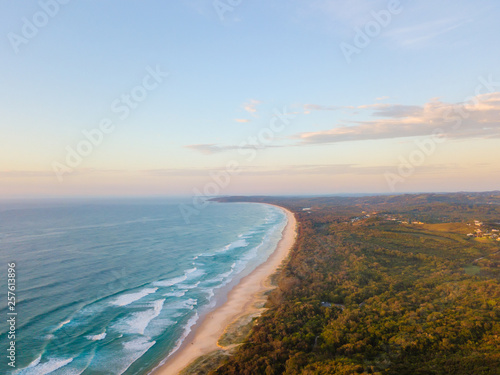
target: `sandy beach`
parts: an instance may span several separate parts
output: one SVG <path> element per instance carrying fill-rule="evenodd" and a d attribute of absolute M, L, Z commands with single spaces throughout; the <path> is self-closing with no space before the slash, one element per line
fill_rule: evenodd
<path fill-rule="evenodd" d="M 219 339 L 229 325 L 242 317 L 259 311 L 258 303 L 263 297 L 264 293 L 273 288 L 270 278 L 286 258 L 295 241 L 296 235 L 296 220 L 293 213 L 281 207 L 286 213 L 288 222 L 283 231 L 282 238 L 279 242 L 276 249 L 269 257 L 267 261 L 260 265 L 248 275 L 242 279 L 228 294 L 227 301 L 205 316 L 196 329 L 186 339 L 182 346 L 161 366 L 154 371 L 153 375 L 172 375 L 177 374 L 199 357 L 220 349 L 217 343 Z"/>

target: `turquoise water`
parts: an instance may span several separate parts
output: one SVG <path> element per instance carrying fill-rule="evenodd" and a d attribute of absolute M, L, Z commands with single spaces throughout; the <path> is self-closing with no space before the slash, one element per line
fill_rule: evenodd
<path fill-rule="evenodd" d="M 3 271 L 0 282 L 2 293 L 7 293 L 7 263 L 15 261 L 17 280 L 16 299 L 16 370 L 7 366 L 8 360 L 4 354 L 0 363 L 0 373 L 25 375 L 30 374 L 146 374 L 178 347 L 202 314 L 214 306 L 217 299 L 223 299 L 221 287 L 236 281 L 266 259 L 276 246 L 287 218 L 281 209 L 268 205 L 235 203 L 228 204 L 212 203 L 192 218 L 188 225 L 179 212 L 179 202 L 163 200 L 133 200 L 111 201 L 88 201 L 0 204 L 0 267 Z M 0 315 L 4 323 L 0 326 L 2 353 L 8 352 L 7 298 L 1 298 Z"/>

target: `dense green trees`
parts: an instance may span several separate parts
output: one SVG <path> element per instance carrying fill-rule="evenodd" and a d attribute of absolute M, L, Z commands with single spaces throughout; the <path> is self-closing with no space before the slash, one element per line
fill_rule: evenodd
<path fill-rule="evenodd" d="M 500 221 L 500 206 L 491 204 L 492 197 L 460 196 L 460 202 L 433 195 L 386 199 L 350 198 L 348 203 L 322 198 L 321 203 L 285 199 L 272 201 L 296 210 L 300 225 L 300 235 L 289 262 L 280 275 L 278 286 L 269 300 L 268 309 L 257 321 L 248 339 L 227 362 L 212 373 L 217 374 L 483 374 L 500 374 L 500 253 L 500 242 L 485 243 L 466 239 L 463 234 L 422 229 L 370 217 L 352 223 L 350 219 L 359 216 L 369 206 L 373 211 L 415 215 L 416 220 L 438 222 L 443 220 L 466 221 L 472 217 L 484 220 Z M 406 201 L 420 203 L 416 212 L 414 206 L 405 207 Z M 299 207 L 315 207 L 313 211 L 303 212 Z M 329 302 L 330 307 L 323 306 L 321 302 Z"/>

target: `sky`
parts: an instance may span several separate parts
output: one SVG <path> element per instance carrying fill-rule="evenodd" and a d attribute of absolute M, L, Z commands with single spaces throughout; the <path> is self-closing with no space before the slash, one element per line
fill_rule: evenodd
<path fill-rule="evenodd" d="M 500 185 L 500 39 L 500 2 L 493 0 L 464 1 L 295 0 L 279 1 L 254 0 L 106 1 L 48 0 L 16 2 L 0 0 L 0 197 L 201 195 L 393 193 L 497 190 Z"/>

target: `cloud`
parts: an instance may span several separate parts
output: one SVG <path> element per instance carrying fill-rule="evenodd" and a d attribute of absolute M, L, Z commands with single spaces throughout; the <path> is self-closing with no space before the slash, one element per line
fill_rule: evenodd
<path fill-rule="evenodd" d="M 423 106 L 379 103 L 366 105 L 337 107 L 308 104 L 303 107 L 318 110 L 333 110 L 339 108 L 369 110 L 373 119 L 368 121 L 350 121 L 348 125 L 338 124 L 331 129 L 319 131 L 299 133 L 288 137 L 299 141 L 294 143 L 282 144 L 251 145 L 247 144 L 243 146 L 233 145 L 223 145 L 212 143 L 187 145 L 186 148 L 208 155 L 229 151 L 248 149 L 260 149 L 275 148 L 354 141 L 392 139 L 420 136 L 429 136 L 438 131 L 449 139 L 472 138 L 500 138 L 500 92 L 493 93 L 479 95 L 465 103 L 445 103 L 436 98 L 431 100 Z"/>
<path fill-rule="evenodd" d="M 224 145 L 224 146 L 213 144 L 200 144 L 198 145 L 189 145 L 185 147 L 195 150 L 204 154 L 213 154 L 227 151 L 252 149 L 253 150 L 262 150 L 270 148 L 277 148 L 288 147 L 285 145 L 272 145 L 248 144 L 240 146 L 234 145 Z"/>
<path fill-rule="evenodd" d="M 16 170 L 12 170 L 10 171 L 0 171 L 0 177 L 9 178 L 22 178 L 43 177 L 54 177 L 55 175 L 53 171 L 36 171 Z"/>
<path fill-rule="evenodd" d="M 313 111 L 325 111 L 348 110 L 358 109 L 379 108 L 386 108 L 390 106 L 389 104 L 377 103 L 373 104 L 364 105 L 356 106 L 330 106 L 314 104 L 306 104 L 303 106 L 304 110 L 304 113 L 308 114 Z"/>
<path fill-rule="evenodd" d="M 386 117 L 401 118 L 411 116 L 417 116 L 422 115 L 423 111 L 422 107 L 417 106 L 403 105 L 385 105 L 381 106 L 374 106 L 377 110 L 372 114 L 379 117 Z M 369 108 L 368 106 L 365 108 Z"/>
<path fill-rule="evenodd" d="M 390 38 L 400 45 L 405 47 L 423 44 L 439 36 L 450 32 L 472 21 L 470 19 L 454 18 L 443 18 L 411 26 L 395 28 L 383 34 Z"/>
<path fill-rule="evenodd" d="M 387 171 L 395 167 L 390 165 L 372 166 L 365 166 L 354 164 L 315 164 L 313 165 L 288 165 L 275 167 L 255 166 L 239 166 L 239 175 L 250 177 L 285 176 L 318 175 L 325 175 L 329 176 L 338 175 L 381 175 Z M 205 168 L 189 168 L 187 169 L 159 169 L 142 171 L 145 175 L 161 177 L 202 177 L 206 176 L 210 173 L 224 172 L 226 168 L 215 168 L 208 170 Z M 419 168 L 419 172 L 424 173 L 436 173 L 461 167 L 450 165 L 427 165 Z"/>
<path fill-rule="evenodd" d="M 376 103 L 374 104 L 360 105 L 356 107 L 352 107 L 350 108 L 363 109 L 367 109 L 372 108 L 377 109 L 381 109 L 385 108 L 390 107 L 390 104 Z"/>
<path fill-rule="evenodd" d="M 185 147 L 203 154 L 208 155 L 229 151 L 251 149 L 256 150 L 260 150 L 270 148 L 276 148 L 285 147 L 287 146 L 275 145 L 263 145 L 255 144 L 257 145 L 250 144 L 240 145 L 242 146 L 234 145 L 229 145 L 207 144 L 196 144 L 192 145 L 183 146 Z"/>
<path fill-rule="evenodd" d="M 322 110 L 326 110 L 326 111 L 342 109 L 344 107 L 338 106 L 328 106 L 313 104 L 305 104 L 304 107 L 304 109 L 309 110 L 318 110 L 318 111 Z"/>
<path fill-rule="evenodd" d="M 236 122 L 243 123 L 247 123 L 252 121 L 248 119 L 247 119 L 235 119 Z"/>
<path fill-rule="evenodd" d="M 305 114 L 309 114 L 312 111 L 331 111 L 338 110 L 344 108 L 341 106 L 329 106 L 313 104 L 306 104 L 302 107 L 304 108 L 304 112 Z"/>
<path fill-rule="evenodd" d="M 253 99 L 251 99 L 251 100 L 243 105 L 244 110 L 252 114 L 255 114 L 257 111 L 257 105 L 263 102 Z"/>
<path fill-rule="evenodd" d="M 293 165 L 283 166 L 278 168 L 274 167 L 269 168 L 265 167 L 259 167 L 253 166 L 241 168 L 242 169 L 241 173 L 250 176 L 269 176 L 286 175 L 290 176 L 297 175 L 334 175 L 357 174 L 380 174 L 385 172 L 389 167 L 385 166 L 367 167 L 351 164 L 332 164 L 320 165 L 314 164 L 316 165 Z"/>
<path fill-rule="evenodd" d="M 238 148 L 237 146 L 223 146 L 215 144 L 192 144 L 194 145 L 189 145 L 185 146 L 185 147 L 199 152 L 206 155 L 209 155 L 221 152 L 234 150 Z"/>
<path fill-rule="evenodd" d="M 52 178 L 52 179 L 56 178 L 55 172 L 51 170 L 41 170 L 37 171 L 29 170 L 11 170 L 9 171 L 0 171 L 0 178 Z M 79 175 L 102 174 L 108 175 L 111 174 L 119 174 L 128 173 L 128 171 L 122 170 L 103 169 L 89 168 L 76 168 L 72 173 L 73 176 Z"/>
<path fill-rule="evenodd" d="M 299 139 L 301 144 L 318 144 L 365 140 L 389 139 L 396 138 L 431 135 L 437 129 L 443 132 L 445 136 L 452 139 L 463 138 L 500 138 L 500 92 L 475 96 L 470 102 L 454 104 L 446 103 L 434 98 L 423 106 L 408 106 L 396 104 L 391 105 L 365 106 L 374 109 L 373 116 L 385 118 L 379 120 L 363 121 L 354 122 L 354 125 L 341 125 L 328 130 L 313 132 L 308 132 L 296 134 L 292 138 Z"/>
<path fill-rule="evenodd" d="M 337 24 L 343 24 L 345 28 L 351 29 L 351 28 L 364 26 L 368 21 L 372 19 L 371 11 L 383 9 L 387 8 L 387 1 L 381 0 L 352 0 L 348 1 L 328 0 L 315 0 L 302 3 L 300 4 L 311 9 L 315 13 L 322 16 L 326 16 Z"/>
<path fill-rule="evenodd" d="M 192 177 L 207 176 L 208 172 L 208 169 L 197 169 L 193 168 L 179 169 L 171 168 L 173 169 L 161 169 L 147 170 L 143 170 L 142 173 L 149 176 L 162 177 Z M 224 170 L 221 167 L 220 171 Z M 217 168 L 212 171 L 218 170 Z"/>

